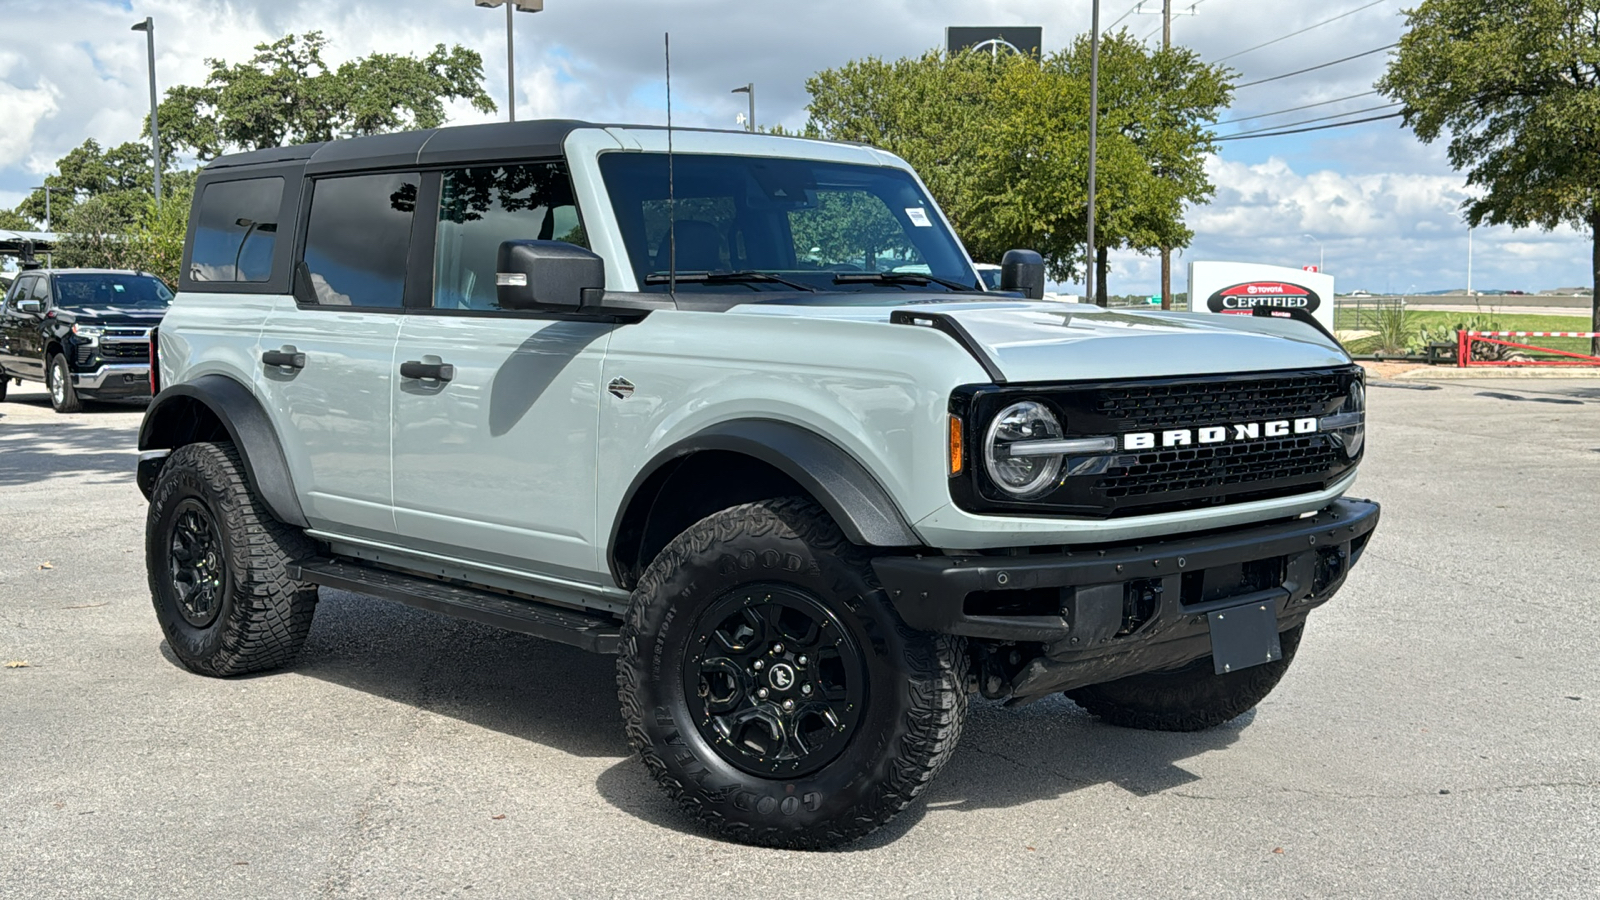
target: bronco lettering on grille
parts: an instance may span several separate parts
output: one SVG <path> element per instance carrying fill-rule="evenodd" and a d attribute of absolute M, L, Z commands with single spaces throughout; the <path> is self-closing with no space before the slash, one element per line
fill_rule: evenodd
<path fill-rule="evenodd" d="M 1144 432 L 1123 434 L 1122 450 L 1143 450 L 1228 442 L 1231 438 L 1233 442 L 1259 440 L 1264 436 L 1271 438 L 1316 433 L 1319 429 L 1318 418 L 1307 417 L 1288 420 L 1233 424 L 1229 426 L 1213 426 L 1196 429 L 1168 429 L 1157 432 Z"/>

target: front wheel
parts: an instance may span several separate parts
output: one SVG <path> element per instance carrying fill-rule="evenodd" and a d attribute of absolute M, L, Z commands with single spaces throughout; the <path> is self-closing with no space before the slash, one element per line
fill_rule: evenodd
<path fill-rule="evenodd" d="M 773 847 L 820 849 L 852 841 L 880 827 L 919 795 L 948 760 L 964 722 L 966 656 L 960 639 L 916 631 L 903 624 L 873 576 L 864 551 L 850 544 L 823 510 L 810 500 L 790 498 L 738 506 L 709 516 L 675 539 L 648 568 L 633 595 L 623 631 L 618 668 L 619 696 L 629 740 L 661 787 L 682 808 L 718 836 Z"/>
<path fill-rule="evenodd" d="M 1291 665 L 1303 632 L 1303 624 L 1280 633 L 1281 659 L 1226 674 L 1215 674 L 1213 659 L 1209 656 L 1172 671 L 1142 674 L 1066 691 L 1066 696 L 1090 713 L 1116 726 L 1149 730 L 1186 732 L 1208 729 L 1228 721 L 1255 707 L 1272 691 Z"/>
<path fill-rule="evenodd" d="M 51 357 L 46 370 L 47 387 L 53 409 L 59 413 L 75 413 L 81 411 L 81 403 L 71 379 L 71 375 L 65 356 L 58 353 Z"/>

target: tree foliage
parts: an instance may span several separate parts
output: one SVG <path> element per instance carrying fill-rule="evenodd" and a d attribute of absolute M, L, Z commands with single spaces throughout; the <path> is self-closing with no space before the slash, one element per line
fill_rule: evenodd
<path fill-rule="evenodd" d="M 482 87 L 482 55 L 463 47 L 438 45 L 425 57 L 377 53 L 330 68 L 322 56 L 329 41 L 318 31 L 299 36 L 291 34 L 275 42 L 259 44 L 249 62 L 231 64 L 219 59 L 207 60 L 211 70 L 204 86 L 181 86 L 169 89 L 158 111 L 163 142 L 207 160 L 225 153 L 412 129 L 434 128 L 445 123 L 445 100 L 467 100 L 479 111 L 492 112 L 497 108 Z"/>
<path fill-rule="evenodd" d="M 891 61 L 870 58 L 818 73 L 806 83 L 811 96 L 807 134 L 870 144 L 896 153 L 917 168 L 975 258 L 997 261 L 1007 248 L 1026 247 L 1043 253 L 1052 277 L 1064 281 L 1082 270 L 1086 237 L 1090 42 L 1083 36 L 1066 49 L 1042 59 L 1006 54 L 928 52 L 921 57 Z M 1207 126 L 1230 100 L 1229 71 L 1202 63 L 1190 50 L 1150 50 L 1125 31 L 1102 39 L 1097 162 L 1097 244 L 1143 252 L 1187 244 L 1193 235 L 1183 223 L 1183 206 L 1209 198 L 1213 189 L 1204 172 L 1204 157 L 1213 147 Z"/>
<path fill-rule="evenodd" d="M 1469 222 L 1549 229 L 1566 222 L 1593 237 L 1593 278 L 1600 287 L 1600 0 L 1425 0 L 1408 14 L 1408 31 L 1377 89 L 1403 104 L 1404 121 L 1426 143 L 1449 133 L 1448 158 L 1480 194 L 1462 207 Z M 1600 294 L 1593 312 L 1594 330 L 1600 331 Z"/>
<path fill-rule="evenodd" d="M 104 268 L 141 270 L 158 275 L 171 285 L 177 284 L 193 188 L 184 184 L 166 196 L 166 201 L 158 208 L 152 197 L 145 197 L 145 204 L 131 223 L 125 220 L 113 204 L 103 196 L 89 197 L 67 211 L 57 228 L 61 238 L 52 254 L 54 265 L 65 268 Z"/>

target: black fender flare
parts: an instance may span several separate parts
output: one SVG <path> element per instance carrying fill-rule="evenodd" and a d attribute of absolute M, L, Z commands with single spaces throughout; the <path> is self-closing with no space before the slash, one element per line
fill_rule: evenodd
<path fill-rule="evenodd" d="M 662 450 L 640 470 L 630 484 L 615 514 L 608 549 L 614 574 L 617 570 L 618 538 L 639 491 L 663 468 L 701 451 L 727 451 L 747 455 L 782 472 L 808 492 L 833 518 L 848 540 L 859 545 L 881 547 L 912 547 L 924 545 L 886 490 L 860 462 L 829 439 L 803 427 L 786 422 L 763 419 L 739 419 L 715 424 Z"/>
<path fill-rule="evenodd" d="M 292 482 L 285 453 L 270 419 L 253 393 L 238 381 L 222 374 L 210 374 L 164 389 L 150 403 L 139 432 L 138 448 L 141 454 L 138 482 L 147 499 L 165 458 L 150 451 L 172 450 L 205 437 L 196 437 L 192 418 L 183 414 L 194 402 L 204 407 L 217 419 L 242 458 L 248 483 L 276 518 L 285 523 L 303 528 L 309 527 Z"/>

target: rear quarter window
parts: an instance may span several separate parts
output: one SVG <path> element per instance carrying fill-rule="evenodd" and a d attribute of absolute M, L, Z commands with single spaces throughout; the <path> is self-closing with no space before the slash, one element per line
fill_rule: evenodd
<path fill-rule="evenodd" d="M 271 279 L 285 182 L 282 177 L 264 177 L 236 181 L 214 182 L 206 186 L 196 208 L 196 222 L 188 276 L 195 283 L 261 283 Z"/>

